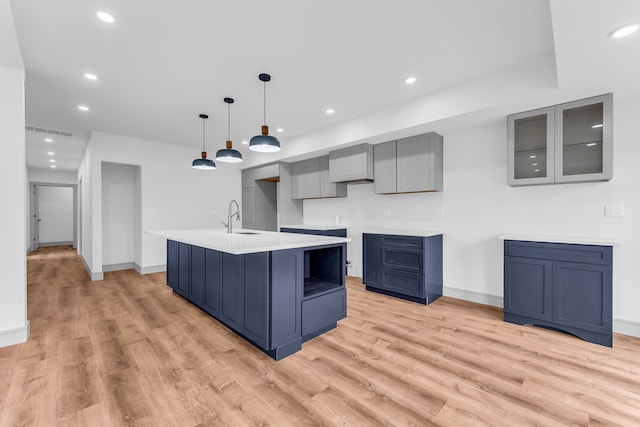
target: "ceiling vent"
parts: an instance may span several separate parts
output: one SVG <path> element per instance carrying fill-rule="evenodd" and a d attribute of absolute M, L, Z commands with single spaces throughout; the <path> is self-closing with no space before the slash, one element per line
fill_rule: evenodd
<path fill-rule="evenodd" d="M 71 137 L 74 135 L 70 132 L 60 131 L 56 130 L 40 128 L 38 127 L 26 126 L 25 129 L 29 131 L 39 132 L 41 133 L 57 135 L 69 137 Z"/>

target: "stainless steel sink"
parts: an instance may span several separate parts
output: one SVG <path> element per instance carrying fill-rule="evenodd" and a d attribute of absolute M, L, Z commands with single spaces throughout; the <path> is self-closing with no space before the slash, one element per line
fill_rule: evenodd
<path fill-rule="evenodd" d="M 241 232 L 234 232 L 231 234 L 251 235 L 259 234 L 261 233 L 253 232 L 243 231 Z"/>

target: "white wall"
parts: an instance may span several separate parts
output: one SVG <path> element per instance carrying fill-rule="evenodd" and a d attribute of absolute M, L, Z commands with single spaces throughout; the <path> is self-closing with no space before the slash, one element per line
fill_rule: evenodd
<path fill-rule="evenodd" d="M 304 205 L 304 223 L 332 224 L 339 213 L 353 240 L 348 246 L 348 257 L 354 265 L 349 274 L 362 277 L 361 234 L 367 227 L 382 226 L 404 228 L 418 227 L 444 231 L 444 284 L 448 295 L 468 296 L 478 293 L 489 301 L 499 302 L 503 295 L 503 248 L 497 236 L 503 233 L 522 233 L 612 237 L 623 244 L 614 249 L 614 318 L 619 326 L 622 321 L 640 323 L 640 289 L 637 285 L 636 265 L 640 251 L 640 228 L 638 221 L 640 199 L 637 195 L 640 182 L 637 172 L 637 162 L 640 156 L 636 125 L 640 112 L 640 99 L 620 100 L 614 96 L 614 179 L 608 182 L 551 185 L 546 186 L 512 187 L 507 186 L 507 139 L 506 116 L 503 123 L 462 132 L 444 134 L 444 191 L 440 193 L 389 195 L 375 195 L 372 184 L 348 186 L 348 198 L 341 199 L 305 200 Z M 625 205 L 625 218 L 604 218 L 604 204 Z M 384 216 L 384 209 L 390 209 L 390 216 Z"/>
<path fill-rule="evenodd" d="M 134 224 L 136 215 L 135 208 L 135 186 L 134 179 L 136 170 L 140 167 L 127 165 L 103 162 L 102 167 L 102 216 L 103 220 L 102 235 L 103 258 L 102 262 L 103 266 L 127 263 L 134 263 Z"/>
<path fill-rule="evenodd" d="M 73 225 L 74 217 L 73 187 L 46 186 L 38 186 L 38 216 L 40 220 L 38 237 L 40 244 L 68 242 L 74 242 L 74 229 Z"/>
<path fill-rule="evenodd" d="M 2 241 L 0 248 L 0 331 L 0 347 L 27 341 L 28 336 L 28 326 L 26 306 L 26 278 L 25 237 L 29 234 L 26 225 L 26 212 L 28 204 L 25 159 L 25 129 L 24 70 L 8 1 L 0 1 L 0 139 L 1 143 L 0 168 L 0 199 L 5 207 L 0 225 L 0 234 Z"/>
<path fill-rule="evenodd" d="M 102 182 L 101 171 L 102 162 L 122 163 L 140 166 L 141 219 L 140 226 L 141 230 L 140 267 L 143 272 L 155 271 L 165 268 L 165 239 L 144 233 L 148 230 L 183 228 L 222 228 L 221 219 L 226 220 L 228 202 L 233 199 L 241 200 L 241 180 L 238 165 L 220 164 L 214 172 L 191 169 L 191 161 L 201 153 L 193 149 L 133 138 L 93 132 L 79 172 L 83 186 L 82 254 L 92 273 L 94 280 L 102 276 L 103 254 Z"/>
<path fill-rule="evenodd" d="M 56 184 L 68 184 L 70 185 L 77 184 L 77 171 L 55 170 L 51 169 L 28 167 L 27 170 L 28 182 Z"/>

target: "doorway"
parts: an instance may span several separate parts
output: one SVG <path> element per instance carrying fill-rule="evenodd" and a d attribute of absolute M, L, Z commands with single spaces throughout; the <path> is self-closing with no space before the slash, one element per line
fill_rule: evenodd
<path fill-rule="evenodd" d="M 77 185 L 65 184 L 31 183 L 32 188 L 31 209 L 31 242 L 30 249 L 34 250 L 42 246 L 56 246 L 71 245 L 76 248 L 77 242 Z"/>

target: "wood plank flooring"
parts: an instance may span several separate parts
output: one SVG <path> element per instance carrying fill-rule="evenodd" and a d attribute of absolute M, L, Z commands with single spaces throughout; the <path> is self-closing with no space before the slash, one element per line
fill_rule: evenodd
<path fill-rule="evenodd" d="M 272 360 L 166 287 L 164 273 L 141 276 L 133 271 L 106 273 L 103 282 L 90 282 L 80 258 L 71 247 L 42 248 L 28 256 L 28 307 L 32 338 L 26 343 L 0 349 L 0 426 L 233 426 L 256 425 L 288 426 L 335 425 L 360 426 L 523 426 L 640 426 L 640 339 L 615 334 L 613 349 L 591 344 L 568 335 L 539 328 L 517 326 L 502 322 L 502 310 L 445 297 L 427 307 L 364 291 L 359 279 L 348 278 L 348 316 L 332 331 L 304 344 L 301 351 L 279 362 Z"/>

